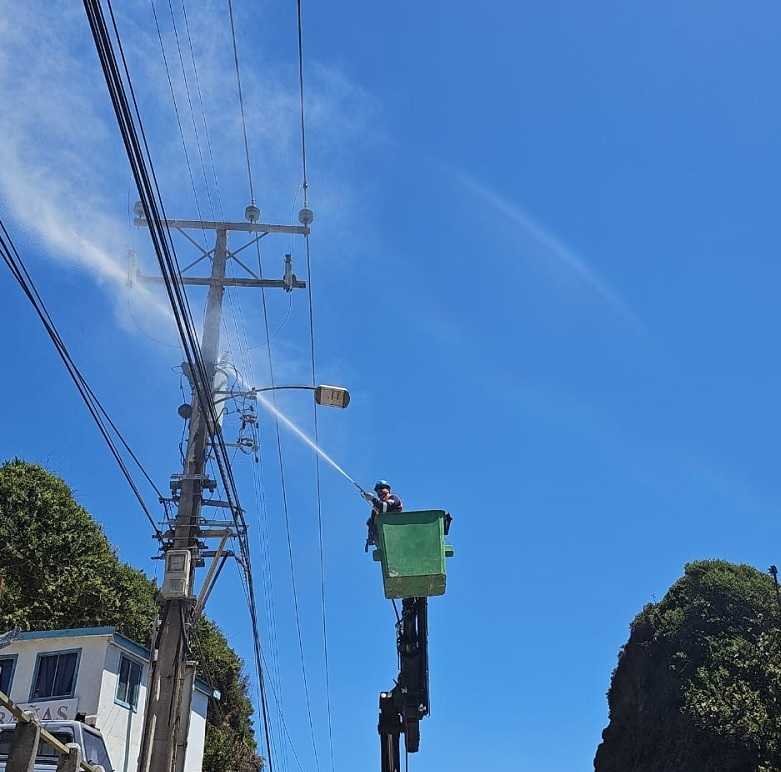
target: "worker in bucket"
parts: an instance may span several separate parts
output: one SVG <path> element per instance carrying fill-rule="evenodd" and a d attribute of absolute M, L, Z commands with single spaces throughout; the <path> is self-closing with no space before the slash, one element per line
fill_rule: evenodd
<path fill-rule="evenodd" d="M 367 521 L 368 533 L 365 547 L 365 551 L 368 552 L 368 546 L 376 544 L 377 531 L 375 519 L 376 515 L 382 513 L 399 513 L 403 511 L 403 505 L 402 501 L 398 495 L 391 492 L 391 486 L 386 480 L 380 480 L 374 485 L 375 496 L 367 492 L 363 492 L 363 496 L 372 506 L 372 512 L 370 517 Z"/>

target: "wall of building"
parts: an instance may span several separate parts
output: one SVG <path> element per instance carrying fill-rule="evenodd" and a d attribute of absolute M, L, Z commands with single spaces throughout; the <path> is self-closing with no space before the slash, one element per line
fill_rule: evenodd
<path fill-rule="evenodd" d="M 0 656 L 16 656 L 16 662 L 9 695 L 12 700 L 23 707 L 35 710 L 42 719 L 75 719 L 77 713 L 96 716 L 96 725 L 103 735 L 116 772 L 136 772 L 142 736 L 147 693 L 146 686 L 149 671 L 148 654 L 141 646 L 115 633 L 112 627 L 80 630 L 25 633 L 0 652 Z M 77 650 L 79 654 L 74 692 L 71 697 L 32 701 L 30 697 L 38 655 Z M 205 685 L 198 684 L 193 695 L 185 772 L 200 772 L 205 744 L 206 714 L 209 696 L 204 692 Z M 141 665 L 141 681 L 136 708 L 117 702 L 121 657 L 127 658 Z M 0 706 L 0 723 L 11 723 L 12 717 Z"/>
<path fill-rule="evenodd" d="M 44 719 L 74 719 L 77 712 L 96 714 L 103 675 L 106 649 L 111 638 L 111 632 L 107 632 L 86 636 L 75 631 L 56 631 L 57 635 L 44 632 L 32 634 L 23 634 L 9 646 L 0 651 L 0 656 L 16 655 L 17 659 L 10 691 L 9 697 L 23 707 L 33 709 Z M 75 650 L 78 654 L 77 672 L 73 695 L 44 700 L 33 700 L 31 694 L 38 655 Z M 0 723 L 9 721 L 11 716 L 0 716 Z"/>
<path fill-rule="evenodd" d="M 193 692 L 189 734 L 188 741 L 187 758 L 185 772 L 199 772 L 203 758 L 205 747 L 206 716 L 208 705 L 208 696 L 197 688 Z"/>
<path fill-rule="evenodd" d="M 133 772 L 137 769 L 138 755 L 141 744 L 146 696 L 146 683 L 148 676 L 148 663 L 136 652 L 130 651 L 111 642 L 107 647 L 98 710 L 100 721 L 99 725 L 117 772 Z M 133 709 L 116 701 L 119 677 L 120 661 L 123 655 L 142 666 L 141 685 L 136 708 Z"/>

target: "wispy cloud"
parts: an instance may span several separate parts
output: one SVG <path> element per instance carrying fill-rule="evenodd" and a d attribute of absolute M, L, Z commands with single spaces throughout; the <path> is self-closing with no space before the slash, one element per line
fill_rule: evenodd
<path fill-rule="evenodd" d="M 459 171 L 449 170 L 449 174 L 472 193 L 522 231 L 523 235 L 544 258 L 551 261 L 595 295 L 625 323 L 643 338 L 650 340 L 651 336 L 644 324 L 640 321 L 626 302 L 580 257 L 537 223 L 519 207 L 471 177 Z"/>
<path fill-rule="evenodd" d="M 41 24 L 50 14 L 49 2 L 33 0 L 21 4 L 0 0 L 0 197 L 11 234 L 25 232 L 36 242 L 37 253 L 66 267 L 87 271 L 114 298 L 119 324 L 131 331 L 136 325 L 127 313 L 128 302 L 150 327 L 169 330 L 165 339 L 177 339 L 164 298 L 141 285 L 127 289 L 125 256 L 130 246 L 138 246 L 142 265 L 152 260 L 145 233 L 129 225 L 135 191 L 81 2 L 71 0 L 58 3 L 57 24 Z M 206 0 L 188 10 L 187 25 L 178 17 L 176 32 L 168 10 L 158 11 L 159 30 L 168 65 L 164 65 L 157 28 L 148 2 L 128 2 L 118 9 L 120 32 L 168 216 L 239 220 L 250 198 L 231 43 L 223 6 Z M 279 67 L 259 67 L 257 48 L 240 39 L 245 109 L 257 202 L 269 222 L 297 221 L 297 190 L 301 184 L 300 124 L 296 62 L 289 63 L 284 74 Z M 310 129 L 310 141 L 331 164 L 338 152 L 324 152 L 324 147 L 348 149 L 345 137 L 361 131 L 353 116 L 364 114 L 365 95 L 333 71 L 313 65 L 309 90 L 309 123 L 325 130 Z M 348 186 L 335 184 L 316 190 L 316 215 L 326 208 L 350 211 Z"/>
<path fill-rule="evenodd" d="M 149 322 L 158 328 L 171 326 L 171 315 L 163 301 L 144 287 L 127 288 L 125 258 L 129 245 L 129 227 L 117 214 L 126 210 L 128 172 L 115 131 L 108 121 L 98 70 L 85 67 L 84 46 L 89 43 L 86 23 L 77 5 L 62 8 L 56 25 L 40 24 L 47 14 L 44 4 L 32 2 L 19 6 L 5 0 L 0 0 L 0 26 L 3 36 L 0 59 L 0 196 L 12 235 L 20 230 L 33 235 L 37 253 L 86 271 L 115 297 L 118 309 L 125 309 L 128 300 L 141 309 Z M 125 325 L 127 320 L 121 312 L 118 320 Z"/>

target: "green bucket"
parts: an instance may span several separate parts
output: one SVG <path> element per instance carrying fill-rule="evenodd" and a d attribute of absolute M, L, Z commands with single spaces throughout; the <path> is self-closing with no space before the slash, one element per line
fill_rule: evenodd
<path fill-rule="evenodd" d="M 376 514 L 378 538 L 377 548 L 373 554 L 373 559 L 382 565 L 385 598 L 426 597 L 444 595 L 446 586 L 445 559 L 453 554 L 453 547 L 444 542 L 444 533 L 446 513 L 439 510 Z"/>

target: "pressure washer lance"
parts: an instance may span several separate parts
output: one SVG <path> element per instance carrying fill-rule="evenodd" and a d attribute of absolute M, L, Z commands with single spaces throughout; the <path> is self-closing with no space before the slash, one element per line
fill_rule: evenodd
<path fill-rule="evenodd" d="M 358 483 L 353 480 L 352 482 L 359 491 L 364 499 L 369 502 L 373 501 L 374 496 L 370 493 L 363 489 Z"/>
<path fill-rule="evenodd" d="M 368 553 L 369 547 L 375 544 L 376 528 L 374 521 L 374 518 L 375 511 L 373 507 L 372 511 L 372 515 L 368 518 L 366 523 L 368 528 L 368 532 L 365 544 L 365 553 Z M 374 498 L 372 494 L 366 491 L 356 482 L 352 480 L 353 483 L 360 492 L 362 497 L 368 502 L 372 502 Z"/>

